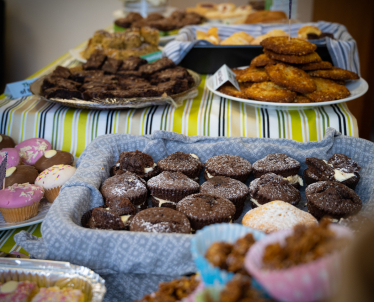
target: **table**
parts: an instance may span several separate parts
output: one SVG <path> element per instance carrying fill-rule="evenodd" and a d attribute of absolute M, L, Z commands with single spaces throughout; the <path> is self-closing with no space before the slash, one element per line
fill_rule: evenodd
<path fill-rule="evenodd" d="M 4 95 L 0 96 L 0 133 L 10 135 L 16 143 L 29 138 L 42 137 L 50 141 L 54 149 L 67 151 L 78 157 L 89 143 L 98 136 L 113 133 L 125 133 L 141 135 L 150 134 L 156 130 L 172 131 L 190 136 L 237 136 L 292 139 L 301 142 L 322 140 L 326 128 L 333 127 L 345 135 L 358 137 L 358 131 L 357 120 L 350 112 L 346 104 L 318 107 L 314 109 L 298 110 L 283 110 L 256 108 L 249 105 L 215 96 L 204 86 L 210 75 L 202 75 L 202 81 L 198 89 L 198 97 L 184 101 L 182 106 L 174 108 L 169 105 L 127 110 L 86 110 L 70 108 L 47 102 L 34 96 L 12 99 Z M 5 252 L 16 251 L 26 254 L 28 253 L 14 242 L 13 236 L 21 230 L 25 230 L 36 236 L 41 237 L 40 223 L 32 226 L 10 230 L 0 232 L 0 250 Z M 58 65 L 72 67 L 81 64 L 67 53 L 60 58 L 33 75 L 29 78 L 39 77 L 50 72 Z"/>

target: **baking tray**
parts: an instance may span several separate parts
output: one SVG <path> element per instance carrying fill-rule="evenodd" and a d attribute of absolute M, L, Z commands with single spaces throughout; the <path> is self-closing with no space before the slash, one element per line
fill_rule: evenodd
<path fill-rule="evenodd" d="M 198 91 L 197 87 L 201 84 L 201 78 L 199 74 L 191 70 L 188 70 L 194 80 L 194 85 L 187 90 L 178 94 L 164 97 L 148 97 L 128 98 L 106 99 L 87 101 L 76 99 L 61 99 L 57 98 L 47 99 L 42 94 L 42 86 L 44 79 L 49 76 L 49 74 L 41 77 L 34 81 L 30 86 L 30 91 L 35 95 L 46 101 L 57 104 L 80 109 L 90 109 L 94 110 L 99 109 L 117 109 L 140 108 L 151 106 L 170 105 L 177 107 L 181 106 L 184 100 L 193 98 L 198 95 Z"/>
<path fill-rule="evenodd" d="M 250 65 L 253 58 L 263 53 L 263 47 L 260 45 L 194 45 L 182 60 L 179 65 L 186 68 L 191 69 L 201 74 L 214 74 L 221 66 L 225 64 L 230 68 L 234 68 L 242 66 Z M 317 52 L 323 61 L 327 61 L 332 63 L 332 59 L 326 45 L 317 45 Z"/>
<path fill-rule="evenodd" d="M 64 288 L 67 287 L 81 290 L 85 296 L 85 302 L 102 302 L 106 292 L 105 281 L 97 274 L 91 270 L 85 267 L 70 264 L 69 262 L 64 262 L 52 261 L 12 258 L 0 258 L 0 283 L 2 283 L 13 280 L 14 281 L 31 281 L 36 282 L 39 287 L 49 287 L 56 286 L 60 288 Z"/>

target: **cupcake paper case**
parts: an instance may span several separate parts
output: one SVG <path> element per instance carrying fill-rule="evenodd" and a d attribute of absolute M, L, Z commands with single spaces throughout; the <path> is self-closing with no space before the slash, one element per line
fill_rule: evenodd
<path fill-rule="evenodd" d="M 245 266 L 250 273 L 267 291 L 272 297 L 280 301 L 297 302 L 303 302 L 324 300 L 330 296 L 334 287 L 334 280 L 338 274 L 340 254 L 339 252 L 333 253 L 309 263 L 292 267 L 288 269 L 278 270 L 262 270 L 262 261 L 264 250 L 267 245 L 277 242 L 284 242 L 286 237 L 292 234 L 293 229 L 287 229 L 269 235 L 260 241 L 255 243 L 248 252 L 245 259 Z M 335 232 L 338 237 L 352 237 L 352 233 L 348 228 L 331 224 L 330 228 Z"/>
<path fill-rule="evenodd" d="M 45 192 L 45 196 L 49 202 L 53 202 L 57 197 L 62 186 L 75 174 L 76 168 L 68 165 L 56 165 L 47 169 L 40 173 L 35 181 L 35 184 L 43 187 Z"/>
<path fill-rule="evenodd" d="M 223 285 L 230 281 L 235 274 L 221 269 L 210 264 L 205 257 L 205 253 L 212 243 L 219 241 L 223 241 L 233 243 L 239 238 L 249 233 L 252 233 L 256 241 L 260 240 L 266 236 L 264 233 L 238 224 L 227 224 L 224 223 L 220 224 L 216 224 L 205 227 L 202 230 L 198 231 L 191 241 L 191 252 L 196 266 L 201 276 L 203 281 L 206 286 L 219 284 Z"/>

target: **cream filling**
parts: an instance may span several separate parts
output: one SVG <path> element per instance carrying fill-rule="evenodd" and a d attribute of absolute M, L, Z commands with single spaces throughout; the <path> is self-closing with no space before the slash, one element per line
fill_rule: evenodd
<path fill-rule="evenodd" d="M 121 218 L 121 219 L 124 224 L 127 223 L 127 222 L 131 216 L 132 215 L 124 215 L 119 217 Z"/>
<path fill-rule="evenodd" d="M 297 174 L 295 175 L 289 176 L 285 178 L 283 179 L 285 179 L 291 183 L 292 184 L 294 184 L 299 183 L 301 187 L 302 185 L 303 187 L 303 182 L 302 178 L 298 175 Z"/>
<path fill-rule="evenodd" d="M 208 178 L 212 178 L 215 176 L 212 176 L 206 169 L 206 173 L 208 177 Z"/>
<path fill-rule="evenodd" d="M 198 160 L 199 160 L 199 157 L 197 155 L 190 153 L 190 155 Z"/>
<path fill-rule="evenodd" d="M 355 176 L 355 174 L 353 173 L 346 173 L 340 170 L 336 169 L 334 169 L 334 177 L 337 181 L 342 182 L 346 180 Z M 330 164 L 325 160 L 323 160 L 325 163 L 332 167 L 334 166 Z"/>
<path fill-rule="evenodd" d="M 172 203 L 170 204 L 176 205 L 176 202 L 171 201 L 162 199 L 160 198 L 158 198 L 152 195 L 152 197 L 158 201 L 159 203 L 159 207 L 163 206 L 162 205 L 162 204 L 167 203 Z"/>
<path fill-rule="evenodd" d="M 262 205 L 258 203 L 256 199 L 250 198 L 251 202 L 252 202 L 259 207 Z"/>
<path fill-rule="evenodd" d="M 154 169 L 157 165 L 158 164 L 154 163 L 153 167 L 145 168 L 144 171 L 145 175 L 146 174 L 154 170 Z"/>

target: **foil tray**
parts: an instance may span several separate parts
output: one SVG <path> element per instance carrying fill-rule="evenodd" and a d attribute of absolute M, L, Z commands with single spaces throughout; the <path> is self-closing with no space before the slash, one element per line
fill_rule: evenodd
<path fill-rule="evenodd" d="M 31 281 L 36 282 L 39 287 L 48 287 L 57 286 L 61 288 L 69 287 L 70 288 L 79 289 L 85 294 L 85 302 L 98 302 L 102 301 L 106 292 L 105 281 L 97 274 L 91 270 L 82 266 L 73 265 L 68 262 L 64 262 L 43 260 L 0 258 L 0 284 L 11 280 L 18 281 Z"/>
<path fill-rule="evenodd" d="M 157 106 L 170 104 L 171 105 L 177 107 L 181 106 L 184 100 L 193 98 L 198 95 L 198 91 L 197 87 L 201 84 L 201 76 L 192 70 L 188 70 L 194 80 L 194 85 L 187 90 L 178 94 L 164 97 L 163 96 L 157 97 L 148 97 L 105 99 L 88 101 L 77 99 L 61 99 L 57 98 L 47 99 L 42 94 L 42 85 L 45 77 L 50 76 L 48 75 L 42 76 L 30 84 L 30 89 L 33 94 L 39 97 L 43 100 L 53 103 L 80 109 L 102 109 L 106 110 L 115 109 L 142 108 L 150 106 Z"/>

